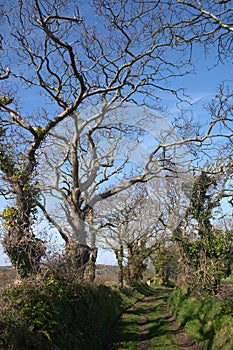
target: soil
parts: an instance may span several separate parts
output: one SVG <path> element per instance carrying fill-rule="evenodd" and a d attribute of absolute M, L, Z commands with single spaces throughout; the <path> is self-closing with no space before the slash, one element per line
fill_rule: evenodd
<path fill-rule="evenodd" d="M 121 335 L 122 326 L 124 321 L 124 317 L 127 312 L 131 312 L 139 307 L 141 303 L 140 299 L 139 301 L 138 301 L 130 307 L 125 310 L 125 312 L 120 315 L 115 322 L 111 328 L 110 328 L 106 338 L 103 350 L 118 350 L 120 347 L 121 342 L 124 340 L 123 337 L 122 333 Z"/>
<path fill-rule="evenodd" d="M 191 340 L 185 332 L 180 326 L 177 322 L 175 318 L 169 312 L 167 307 L 167 303 L 164 303 L 163 308 L 163 316 L 166 320 L 172 330 L 174 336 L 177 344 L 181 349 L 198 350 L 200 350 L 200 347 L 192 341 Z"/>
<path fill-rule="evenodd" d="M 179 325 L 173 317 L 169 312 L 167 306 L 167 301 L 164 297 L 164 303 L 162 309 L 162 316 L 165 322 L 167 322 L 169 326 L 177 344 L 181 349 L 194 350 L 200 350 L 200 348 L 192 341 L 190 339 L 183 329 Z M 143 314 L 140 318 L 138 324 L 139 329 L 138 333 L 138 337 L 137 350 L 150 350 L 150 339 L 146 336 L 148 335 L 147 324 L 147 314 L 150 310 L 155 297 L 154 295 L 146 297 L 140 301 L 137 302 L 125 312 L 130 312 L 139 308 L 142 303 L 147 302 L 148 306 L 144 310 Z M 121 348 L 121 342 L 124 340 L 121 331 L 124 318 L 124 312 L 117 320 L 113 326 L 110 330 L 105 343 L 104 350 L 117 350 Z M 156 296 L 158 299 L 158 292 L 156 292 Z"/>
<path fill-rule="evenodd" d="M 150 296 L 149 297 L 145 297 L 143 300 L 143 302 L 148 302 L 148 305 L 144 310 L 143 316 L 142 314 L 138 323 L 139 328 L 138 337 L 138 346 L 137 344 L 138 350 L 146 350 L 150 349 L 150 341 L 147 337 L 148 333 L 147 322 L 147 313 L 151 310 L 152 304 L 154 298 Z"/>

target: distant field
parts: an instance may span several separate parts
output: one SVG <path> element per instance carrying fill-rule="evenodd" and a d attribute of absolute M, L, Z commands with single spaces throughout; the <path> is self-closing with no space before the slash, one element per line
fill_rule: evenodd
<path fill-rule="evenodd" d="M 109 265 L 97 264 L 96 269 L 96 281 L 101 281 L 110 283 L 117 284 L 118 278 L 118 268 L 117 266 Z"/>
<path fill-rule="evenodd" d="M 102 280 L 101 281 L 113 283 L 117 283 L 117 273 L 118 269 L 117 266 L 99 264 L 99 265 L 96 266 L 96 280 L 98 281 Z M 16 270 L 11 266 L 0 266 L 0 288 L 1 288 L 9 284 L 14 280 L 18 278 L 18 276 Z"/>
<path fill-rule="evenodd" d="M 1 288 L 12 282 L 13 280 L 17 278 L 17 273 L 15 269 L 11 266 L 0 266 L 0 288 Z"/>

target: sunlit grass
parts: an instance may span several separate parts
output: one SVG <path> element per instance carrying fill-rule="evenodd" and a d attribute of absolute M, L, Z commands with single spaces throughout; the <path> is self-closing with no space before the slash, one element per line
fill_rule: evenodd
<path fill-rule="evenodd" d="M 220 300 L 215 298 L 207 297 L 200 299 L 188 296 L 182 295 L 181 291 L 178 290 L 173 292 L 169 301 L 169 304 L 172 311 L 176 316 L 178 320 L 192 339 L 196 340 L 203 350 L 217 350 L 221 349 L 226 350 L 232 350 L 233 342 L 232 344 L 233 334 L 233 304 L 232 300 Z"/>
<path fill-rule="evenodd" d="M 174 350 L 178 350 L 179 348 L 176 344 L 176 342 L 172 331 L 171 330 L 169 325 L 164 318 L 162 314 L 162 308 L 164 301 L 163 299 L 157 299 L 153 304 L 153 308 L 151 308 L 151 310 L 148 315 L 148 324 L 149 336 L 148 336 L 151 341 L 151 349 L 156 349 L 160 350 L 169 349 Z"/>
<path fill-rule="evenodd" d="M 129 349 L 130 350 L 136 350 L 137 348 L 138 336 L 139 327 L 138 323 L 140 318 L 140 316 L 143 311 L 143 309 L 139 306 L 135 309 L 131 309 L 127 311 L 124 315 L 122 323 L 122 327 L 120 329 L 120 342 L 121 344 L 119 350 Z"/>
<path fill-rule="evenodd" d="M 222 280 L 222 283 L 233 283 L 233 274 L 231 274 L 231 275 Z"/>
<path fill-rule="evenodd" d="M 134 309 L 128 311 L 124 316 L 124 320 L 122 324 L 121 331 L 121 345 L 118 350 L 130 349 L 128 350 L 135 350 L 138 348 L 139 334 L 140 328 L 138 323 L 143 315 L 146 317 L 146 327 L 148 331 L 147 338 L 150 343 L 150 349 L 154 349 L 163 350 L 165 349 L 178 350 L 179 348 L 176 343 L 173 333 L 169 325 L 164 318 L 162 312 L 162 308 L 165 298 L 167 294 L 165 290 L 162 294 L 160 290 L 158 294 L 155 290 L 156 294 L 152 294 L 152 301 L 143 301 Z"/>

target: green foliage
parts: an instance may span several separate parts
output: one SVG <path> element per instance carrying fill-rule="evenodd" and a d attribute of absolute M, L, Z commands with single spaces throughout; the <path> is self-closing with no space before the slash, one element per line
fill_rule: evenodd
<path fill-rule="evenodd" d="M 229 235 L 220 231 L 212 230 L 210 234 L 190 242 L 186 239 L 182 240 L 182 247 L 189 265 L 193 269 L 194 273 L 191 277 L 190 284 L 195 289 L 202 293 L 208 293 L 217 292 L 219 284 L 221 283 L 222 278 L 226 277 L 228 268 L 232 261 L 232 244 L 229 240 Z"/>
<path fill-rule="evenodd" d="M 9 175 L 11 176 L 16 170 L 12 155 L 9 152 L 9 150 L 7 150 L 5 145 L 4 144 L 0 144 L 0 170 L 4 172 L 8 177 Z M 4 138 L 4 134 L 1 128 L 0 133 L 1 133 L 0 136 Z M 1 140 L 0 140 L 1 142 L 3 141 Z"/>
<path fill-rule="evenodd" d="M 232 261 L 231 252 L 232 254 L 232 239 L 229 233 L 225 233 L 212 227 L 211 219 L 213 215 L 213 209 L 219 205 L 219 200 L 214 199 L 212 194 L 209 190 L 217 185 L 215 178 L 202 172 L 195 182 L 189 208 L 186 215 L 186 220 L 184 232 L 182 232 L 182 226 L 176 231 L 175 238 L 179 243 L 183 256 L 183 266 L 186 284 L 193 287 L 193 291 L 202 294 L 214 294 L 218 291 L 218 287 L 222 278 L 226 276 L 227 272 Z"/>
<path fill-rule="evenodd" d="M 145 272 L 146 268 L 145 259 L 149 257 L 152 253 L 153 251 L 153 247 L 148 247 L 146 243 L 147 243 L 147 239 L 144 235 L 140 240 L 136 240 L 127 244 L 128 255 L 127 260 L 127 265 L 124 269 L 125 274 L 125 278 L 128 284 L 132 286 L 135 283 L 140 283 L 143 279 L 143 273 Z"/>
<path fill-rule="evenodd" d="M 203 350 L 215 350 L 222 349 L 231 350 L 231 341 L 233 338 L 233 330 L 232 326 L 233 322 L 233 315 L 232 300 L 220 300 L 215 298 L 207 297 L 200 299 L 196 298 L 179 289 L 172 293 L 169 299 L 169 307 L 180 323 L 191 337 L 201 346 Z"/>
<path fill-rule="evenodd" d="M 0 105 L 7 105 L 13 102 L 14 99 L 9 97 L 3 96 L 1 93 L 0 95 Z"/>
<path fill-rule="evenodd" d="M 171 279 L 173 277 L 176 275 L 177 265 L 177 256 L 174 243 L 169 245 L 165 243 L 159 245 L 159 247 L 155 254 L 154 261 L 153 259 L 153 264 L 157 277 L 161 280 L 163 285 L 165 285 L 169 286 L 173 285 Z"/>
<path fill-rule="evenodd" d="M 44 278 L 39 277 L 25 280 L 20 285 L 6 289 L 3 293 L 1 300 L 0 323 L 0 348 L 3 349 L 39 350 L 44 349 L 59 349 L 64 350 L 77 349 L 82 350 L 97 349 L 101 349 L 107 330 L 122 310 L 133 303 L 139 294 L 135 292 L 126 293 L 103 285 L 92 285 L 80 283 L 72 278 L 62 278 L 49 274 Z"/>
<path fill-rule="evenodd" d="M 38 126 L 35 130 L 38 136 L 38 138 L 43 139 L 44 139 L 45 135 L 45 133 L 44 129 L 40 126 Z"/>
<path fill-rule="evenodd" d="M 45 245 L 43 241 L 32 234 L 23 236 L 19 239 L 17 236 L 11 235 L 7 235 L 5 234 L 3 242 L 4 247 L 4 251 L 7 253 L 10 260 L 12 264 L 17 270 L 17 271 L 21 277 L 27 277 L 31 274 L 35 274 L 38 273 L 41 256 L 43 256 L 45 251 Z"/>
<path fill-rule="evenodd" d="M 216 182 L 215 178 L 208 175 L 204 172 L 202 172 L 195 182 L 193 188 L 193 194 L 191 200 L 191 216 L 199 222 L 199 234 L 203 235 L 206 231 L 211 229 L 211 225 L 209 220 L 211 216 L 211 210 L 217 205 L 213 201 L 210 194 L 208 194 L 208 189 L 212 186 L 216 186 Z"/>
<path fill-rule="evenodd" d="M 8 229 L 14 226 L 17 220 L 17 209 L 13 206 L 7 206 L 2 213 L 2 217 L 4 221 L 4 224 Z"/>

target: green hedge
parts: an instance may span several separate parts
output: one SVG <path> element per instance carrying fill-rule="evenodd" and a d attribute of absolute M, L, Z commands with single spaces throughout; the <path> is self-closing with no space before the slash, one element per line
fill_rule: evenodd
<path fill-rule="evenodd" d="M 233 299 L 225 300 L 220 300 L 215 298 L 207 297 L 200 299 L 190 296 L 179 290 L 175 290 L 171 295 L 169 299 L 169 308 L 180 324 L 190 336 L 193 339 L 200 345 L 203 350 L 217 350 L 221 349 L 228 350 L 232 350 L 233 328 Z"/>
<path fill-rule="evenodd" d="M 54 350 L 71 350 L 79 349 L 83 350 L 98 349 L 102 349 L 104 338 L 108 329 L 115 319 L 123 309 L 131 304 L 139 297 L 138 293 L 131 291 L 122 291 L 102 285 L 85 284 L 72 281 L 64 281 L 51 277 L 44 279 L 24 280 L 21 285 L 8 288 L 2 292 L 0 306 L 0 349 L 25 350 L 45 350 L 49 349 Z"/>

